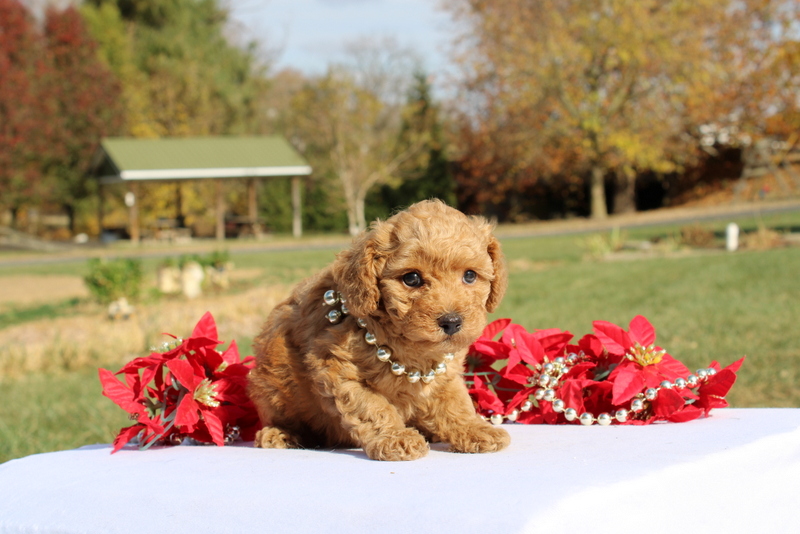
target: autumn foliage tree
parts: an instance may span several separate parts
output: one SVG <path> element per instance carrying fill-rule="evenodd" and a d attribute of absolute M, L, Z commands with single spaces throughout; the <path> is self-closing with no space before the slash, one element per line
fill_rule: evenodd
<path fill-rule="evenodd" d="M 48 111 L 41 97 L 42 90 L 38 82 L 47 72 L 47 64 L 43 59 L 41 42 L 33 18 L 18 0 L 0 0 L 0 207 L 11 211 L 13 224 L 19 209 L 33 200 L 39 190 L 42 174 L 41 159 L 51 133 L 51 126 L 45 119 Z"/>
<path fill-rule="evenodd" d="M 54 141 L 50 148 L 51 156 L 47 169 L 53 197 L 65 209 L 70 221 L 70 230 L 73 232 L 76 206 L 96 191 L 96 182 L 89 174 L 92 159 L 102 137 L 121 134 L 123 124 L 123 114 L 120 85 L 108 68 L 98 57 L 96 43 L 89 35 L 79 12 L 71 6 L 61 11 L 52 7 L 46 11 L 44 30 L 46 49 L 52 69 L 47 86 L 47 96 L 50 100 L 52 113 L 49 119 L 55 127 Z"/>
<path fill-rule="evenodd" d="M 770 105 L 763 91 L 751 83 L 760 63 L 772 54 L 775 39 L 785 39 L 797 18 L 792 3 L 777 1 L 606 0 L 588 3 L 577 0 L 507 1 L 449 0 L 445 4 L 463 30 L 457 59 L 464 68 L 464 124 L 491 140 L 484 148 L 494 153 L 464 152 L 466 160 L 501 161 L 506 180 L 522 175 L 529 179 L 587 177 L 592 218 L 606 217 L 605 184 L 613 177 L 631 207 L 635 175 L 642 171 L 668 172 L 680 169 L 695 150 L 697 127 L 705 122 L 727 120 L 744 121 L 754 106 L 760 107 L 760 118 Z M 744 88 L 753 89 L 750 100 L 741 97 Z M 774 75 L 758 83 L 775 83 Z"/>

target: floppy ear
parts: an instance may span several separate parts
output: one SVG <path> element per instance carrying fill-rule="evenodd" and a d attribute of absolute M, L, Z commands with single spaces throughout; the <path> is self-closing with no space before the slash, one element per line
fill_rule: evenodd
<path fill-rule="evenodd" d="M 506 291 L 508 283 L 508 275 L 505 260 L 499 241 L 492 235 L 490 235 L 487 250 L 491 258 L 494 269 L 494 278 L 491 283 L 490 289 L 490 293 L 485 305 L 487 311 L 491 313 L 498 307 Z"/>
<path fill-rule="evenodd" d="M 386 260 L 379 251 L 379 245 L 382 229 L 376 226 L 372 231 L 366 232 L 355 239 L 351 247 L 338 255 L 333 267 L 333 276 L 338 291 L 344 295 L 351 314 L 356 317 L 363 318 L 373 314 L 377 309 L 380 301 L 379 274 Z"/>

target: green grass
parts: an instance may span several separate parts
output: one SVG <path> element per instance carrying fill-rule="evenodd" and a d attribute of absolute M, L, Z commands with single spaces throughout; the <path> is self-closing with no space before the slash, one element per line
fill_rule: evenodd
<path fill-rule="evenodd" d="M 76 313 L 82 301 L 77 298 L 70 298 L 62 301 L 31 306 L 11 306 L 7 309 L 0 312 L 0 325 L 7 327 L 14 325 L 36 320 L 66 316 Z"/>
<path fill-rule="evenodd" d="M 0 405 L 0 462 L 34 453 L 68 449 L 88 444 L 110 442 L 119 429 L 130 424 L 125 413 L 101 394 L 101 389 L 95 368 L 60 374 L 39 374 L 2 383 L 3 401 Z"/>
<path fill-rule="evenodd" d="M 584 259 L 586 252 L 580 245 L 581 235 L 554 237 L 520 237 L 505 239 L 503 245 L 510 267 L 510 291 L 493 317 L 510 317 L 527 328 L 558 328 L 571 331 L 578 337 L 591 331 L 591 322 L 600 318 L 625 326 L 638 313 L 649 318 L 658 332 L 658 343 L 692 369 L 706 366 L 714 359 L 725 365 L 744 355 L 748 358 L 739 374 L 739 380 L 728 398 L 733 406 L 779 406 L 800 407 L 800 393 L 794 386 L 800 376 L 800 281 L 800 248 L 787 248 L 756 252 L 715 252 L 631 260 L 598 262 Z M 123 412 L 101 394 L 94 368 L 41 374 L 0 382 L 4 402 L 0 404 L 0 462 L 32 453 L 70 448 L 93 442 L 110 442 L 119 428 L 129 424 Z M 241 252 L 231 255 L 238 268 L 258 267 L 265 270 L 258 283 L 293 283 L 333 260 L 334 248 L 298 251 Z M 680 224 L 629 230 L 629 239 L 675 235 Z M 763 224 L 784 229 L 800 227 L 800 214 L 782 214 L 764 218 Z M 24 269 L 24 273 L 83 273 L 75 263 L 43 265 Z M 742 228 L 753 229 L 760 224 L 756 217 L 740 218 Z M 145 259 L 145 267 L 152 275 L 160 259 Z M 242 355 L 249 354 L 249 339 L 239 339 Z M 722 233 L 725 223 L 710 223 L 705 226 Z M 57 307 L 39 311 L 39 315 L 65 312 Z M 0 268 L 0 276 L 16 271 Z"/>

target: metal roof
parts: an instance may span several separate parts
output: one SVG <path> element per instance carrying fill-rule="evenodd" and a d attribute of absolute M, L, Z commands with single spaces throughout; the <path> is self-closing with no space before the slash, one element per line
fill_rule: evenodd
<path fill-rule="evenodd" d="M 100 180 L 105 183 L 138 180 L 169 180 L 215 178 L 235 178 L 273 176 L 292 176 L 307 175 L 311 173 L 311 167 L 281 136 L 231 137 L 219 137 L 160 138 L 156 139 L 118 138 L 106 138 L 101 141 L 97 167 Z"/>

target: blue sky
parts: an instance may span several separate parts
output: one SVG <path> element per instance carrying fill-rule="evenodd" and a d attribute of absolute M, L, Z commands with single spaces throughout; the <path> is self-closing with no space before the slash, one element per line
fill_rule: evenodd
<path fill-rule="evenodd" d="M 293 67 L 307 74 L 321 74 L 330 62 L 341 58 L 345 44 L 366 37 L 376 38 L 393 37 L 400 46 L 413 49 L 423 60 L 426 68 L 430 74 L 447 67 L 447 52 L 451 37 L 449 15 L 437 9 L 438 0 L 228 0 L 234 20 L 243 28 L 246 38 L 256 37 L 269 50 L 277 50 L 277 61 L 274 65 L 275 71 L 285 67 Z"/>

